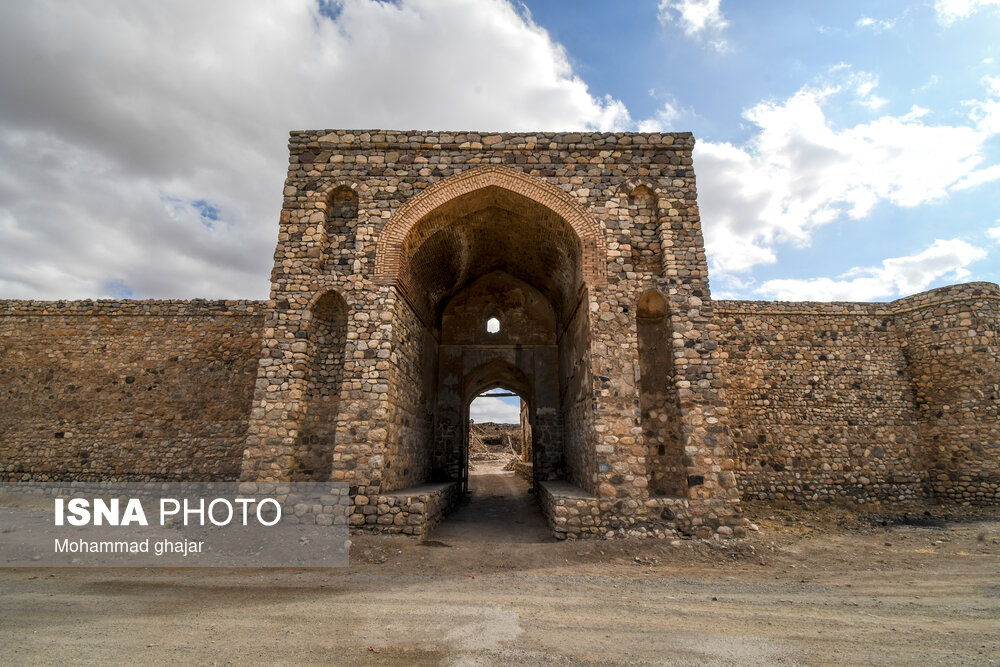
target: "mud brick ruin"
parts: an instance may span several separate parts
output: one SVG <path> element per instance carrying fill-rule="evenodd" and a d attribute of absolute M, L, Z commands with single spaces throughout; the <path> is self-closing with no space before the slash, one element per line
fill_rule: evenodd
<path fill-rule="evenodd" d="M 350 482 L 353 525 L 360 530 L 424 535 L 460 496 L 468 467 L 468 406 L 476 395 L 498 386 L 521 395 L 531 440 L 531 479 L 538 499 L 557 537 L 656 535 L 675 530 L 700 535 L 743 535 L 740 498 L 890 502 L 925 500 L 1000 502 L 1000 288 L 985 282 L 946 287 L 889 303 L 770 303 L 711 299 L 692 160 L 693 137 L 686 133 L 458 133 L 331 130 L 293 133 L 268 301 L 0 301 L 0 478 L 7 480 L 333 480 Z"/>

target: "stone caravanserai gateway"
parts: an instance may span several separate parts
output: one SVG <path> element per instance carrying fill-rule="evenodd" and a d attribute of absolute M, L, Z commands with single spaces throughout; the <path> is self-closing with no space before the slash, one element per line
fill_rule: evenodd
<path fill-rule="evenodd" d="M 687 133 L 466 133 L 341 130 L 291 133 L 289 166 L 268 301 L 0 301 L 0 477 L 4 480 L 335 480 L 351 484 L 351 526 L 372 531 L 425 535 L 460 496 L 468 471 L 468 404 L 481 392 L 498 386 L 520 395 L 529 432 L 532 487 L 556 537 L 661 534 L 672 529 L 702 536 L 744 534 L 740 498 L 869 502 L 952 501 L 983 504 L 1000 502 L 1000 289 L 992 283 L 974 283 L 942 288 L 889 303 L 790 303 L 712 300 L 692 163 L 693 137 Z"/>

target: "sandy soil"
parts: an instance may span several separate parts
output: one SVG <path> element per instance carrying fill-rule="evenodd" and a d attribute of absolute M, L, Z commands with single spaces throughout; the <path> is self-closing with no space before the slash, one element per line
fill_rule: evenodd
<path fill-rule="evenodd" d="M 334 570 L 102 569 L 0 570 L 0 664 L 70 663 L 344 664 L 1000 664 L 1000 515 L 942 521 L 943 509 L 911 516 L 901 525 L 887 525 L 832 508 L 787 509 L 749 504 L 746 511 L 760 528 L 747 539 L 720 543 L 692 540 L 555 542 L 550 538 L 530 497 L 511 473 L 473 475 L 473 498 L 425 541 L 361 536 L 354 539 L 351 567 Z"/>

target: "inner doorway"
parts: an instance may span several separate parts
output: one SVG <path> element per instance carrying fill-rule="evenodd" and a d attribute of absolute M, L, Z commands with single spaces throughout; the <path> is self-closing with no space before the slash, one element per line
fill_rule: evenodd
<path fill-rule="evenodd" d="M 434 530 L 433 538 L 444 542 L 453 541 L 504 542 L 525 543 L 549 541 L 553 538 L 532 492 L 531 433 L 528 403 L 517 393 L 500 386 L 480 392 L 468 405 L 464 472 L 467 491 L 459 507 Z"/>
<path fill-rule="evenodd" d="M 466 465 L 470 476 L 477 476 L 504 471 L 520 476 L 529 490 L 531 481 L 531 430 L 527 404 L 517 392 L 498 387 L 479 394 L 469 405 L 469 421 L 467 435 L 467 445 L 468 459 Z"/>

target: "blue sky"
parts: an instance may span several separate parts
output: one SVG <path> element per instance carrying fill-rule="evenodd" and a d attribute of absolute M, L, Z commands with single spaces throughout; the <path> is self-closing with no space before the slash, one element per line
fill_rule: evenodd
<path fill-rule="evenodd" d="M 996 116 L 1000 79 L 999 3 L 951 2 L 814 3 L 674 1 L 646 2 L 642 11 L 623 12 L 619 5 L 582 1 L 570 17 L 561 2 L 527 1 L 531 16 L 565 47 L 575 71 L 587 81 L 593 93 L 622 101 L 633 118 L 659 119 L 667 128 L 692 130 L 700 142 L 696 158 L 704 222 L 713 268 L 713 287 L 716 297 L 836 300 L 885 300 L 955 281 L 998 280 L 997 242 L 1000 146 Z M 757 167 L 776 177 L 771 184 L 799 175 L 819 182 L 783 193 L 766 183 L 747 192 L 734 191 L 733 180 L 753 174 Z M 742 169 L 725 147 L 751 162 Z M 734 179 L 716 178 L 727 171 Z"/>
<path fill-rule="evenodd" d="M 0 298 L 265 298 L 276 232 L 289 130 L 317 128 L 693 131 L 698 141 L 694 161 L 715 298 L 815 300 L 889 300 L 951 282 L 1000 279 L 1000 0 L 947 0 L 819 3 L 710 0 L 559 1 L 449 0 L 244 2 L 240 0 L 37 2 L 0 5 Z"/>
<path fill-rule="evenodd" d="M 470 405 L 470 419 L 477 423 L 489 422 L 508 423 L 519 423 L 520 409 L 520 397 L 496 396 L 490 395 L 509 393 L 506 389 L 495 389 L 487 392 L 474 399 Z"/>

